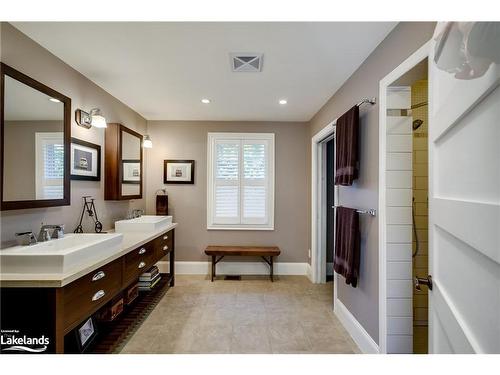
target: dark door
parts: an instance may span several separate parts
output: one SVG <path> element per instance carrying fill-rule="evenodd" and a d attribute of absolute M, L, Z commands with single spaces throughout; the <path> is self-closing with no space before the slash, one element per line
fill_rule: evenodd
<path fill-rule="evenodd" d="M 334 173 L 335 163 L 334 144 L 335 140 L 333 139 L 327 142 L 327 176 L 326 180 L 327 186 L 326 190 L 327 190 L 327 204 L 326 238 L 327 264 L 327 267 L 332 267 L 334 250 L 334 219 L 335 209 L 331 207 L 335 204 L 334 197 L 335 199 L 334 188 Z M 332 274 L 332 270 L 328 269 L 327 270 L 327 281 L 333 280 L 333 276 L 328 276 Z"/>

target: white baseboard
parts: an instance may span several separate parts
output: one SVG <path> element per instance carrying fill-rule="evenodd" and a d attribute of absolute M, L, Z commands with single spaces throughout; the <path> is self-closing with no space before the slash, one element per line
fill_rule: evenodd
<path fill-rule="evenodd" d="M 269 266 L 263 262 L 223 262 L 218 263 L 216 270 L 217 275 L 235 274 L 240 275 L 269 275 Z M 182 274 L 206 275 L 211 273 L 211 263 L 207 261 L 175 261 L 175 274 Z M 305 275 L 309 277 L 310 271 L 310 265 L 307 263 L 294 263 L 276 262 L 274 265 L 274 275 Z M 161 272 L 166 272 L 169 268 L 169 261 L 160 261 L 157 265 Z"/>
<path fill-rule="evenodd" d="M 334 303 L 334 312 L 342 324 L 348 332 L 360 349 L 362 353 L 371 354 L 379 354 L 379 347 L 376 343 L 357 320 L 340 300 L 336 299 Z"/>

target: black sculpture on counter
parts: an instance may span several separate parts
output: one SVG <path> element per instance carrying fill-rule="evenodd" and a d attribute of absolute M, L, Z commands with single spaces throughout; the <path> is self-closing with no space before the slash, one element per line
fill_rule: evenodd
<path fill-rule="evenodd" d="M 94 227 L 96 233 L 101 233 L 103 228 L 102 224 L 98 219 L 98 218 L 94 202 L 94 199 L 90 196 L 83 196 L 84 204 L 81 215 L 80 219 L 79 224 L 74 231 L 74 233 L 83 233 L 82 223 L 85 212 L 87 212 L 89 217 L 91 217 L 94 221 Z M 89 203 L 88 198 L 90 201 Z"/>

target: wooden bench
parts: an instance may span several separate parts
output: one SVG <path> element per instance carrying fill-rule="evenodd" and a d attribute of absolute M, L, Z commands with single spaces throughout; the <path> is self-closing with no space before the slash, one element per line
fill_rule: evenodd
<path fill-rule="evenodd" d="M 213 282 L 216 275 L 216 264 L 226 256 L 260 256 L 270 267 L 270 278 L 273 282 L 273 257 L 280 255 L 280 249 L 277 247 L 264 247 L 242 246 L 209 246 L 205 249 L 205 253 L 211 257 L 212 272 L 211 273 L 211 281 Z"/>

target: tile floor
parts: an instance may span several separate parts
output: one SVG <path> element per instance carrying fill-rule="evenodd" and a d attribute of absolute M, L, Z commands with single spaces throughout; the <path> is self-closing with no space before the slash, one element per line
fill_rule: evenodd
<path fill-rule="evenodd" d="M 239 281 L 219 280 L 212 283 L 206 277 L 179 275 L 176 279 L 176 286 L 168 291 L 150 315 L 122 349 L 121 353 L 308 353 L 359 353 L 359 349 L 332 312 L 332 284 L 311 284 L 306 277 L 296 276 L 281 276 L 272 284 L 268 278 L 253 277 Z"/>

